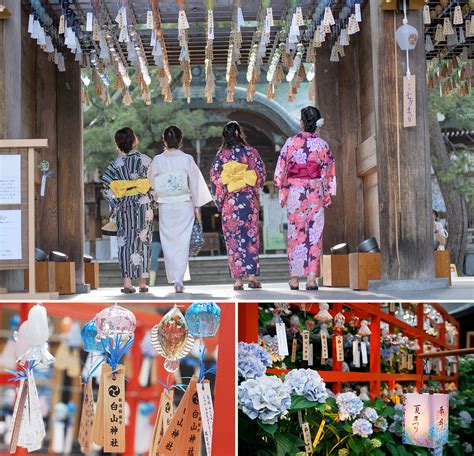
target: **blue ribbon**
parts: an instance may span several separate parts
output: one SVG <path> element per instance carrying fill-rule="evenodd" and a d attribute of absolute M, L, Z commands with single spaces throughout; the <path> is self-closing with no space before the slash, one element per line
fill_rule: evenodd
<path fill-rule="evenodd" d="M 92 369 L 89 370 L 86 376 L 87 377 L 82 377 L 83 382 L 86 384 L 87 384 L 90 378 L 98 368 L 102 365 L 105 360 L 105 357 L 101 355 L 103 354 L 98 353 L 98 357 L 100 357 L 100 358 L 97 364 L 94 365 L 94 363 L 91 365 L 93 365 Z M 85 368 L 86 363 L 81 361 L 81 363 Z"/>
<path fill-rule="evenodd" d="M 120 333 L 113 338 L 102 339 L 101 341 L 104 351 L 105 358 L 112 369 L 112 372 L 117 370 L 117 366 L 119 365 L 120 361 L 129 351 L 134 342 L 134 338 L 132 337 L 125 339 Z"/>
<path fill-rule="evenodd" d="M 199 363 L 200 368 L 199 366 L 200 371 L 199 376 L 199 380 L 197 381 L 201 382 L 205 377 L 205 376 L 209 374 L 216 375 L 216 364 L 213 366 L 207 369 L 205 367 L 204 357 L 206 350 L 204 346 L 200 354 Z"/>
<path fill-rule="evenodd" d="M 10 374 L 14 376 L 6 381 L 11 382 L 18 382 L 22 380 L 27 378 L 28 371 L 32 371 L 40 364 L 37 360 L 33 360 L 29 362 L 27 367 L 20 367 L 20 369 L 15 371 L 11 370 L 6 370 L 4 371 Z M 36 373 L 42 373 L 42 372 L 46 373 L 48 371 L 45 369 L 38 370 L 37 368 Z"/>

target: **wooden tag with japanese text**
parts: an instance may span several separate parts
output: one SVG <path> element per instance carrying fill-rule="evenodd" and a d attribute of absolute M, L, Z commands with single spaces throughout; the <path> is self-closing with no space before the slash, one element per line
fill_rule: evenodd
<path fill-rule="evenodd" d="M 409 77 L 405 76 L 403 79 L 403 127 L 412 127 L 416 126 L 416 76 L 412 75 Z"/>
<path fill-rule="evenodd" d="M 103 390 L 104 408 L 104 452 L 123 453 L 125 450 L 125 367 L 119 364 L 114 372 L 109 365 L 104 364 L 104 386 Z"/>
<path fill-rule="evenodd" d="M 92 439 L 92 432 L 94 420 L 94 407 L 92 385 L 92 380 L 89 379 L 89 381 L 83 385 L 83 399 L 80 423 L 78 438 L 82 453 L 88 453 L 91 451 Z"/>
<path fill-rule="evenodd" d="M 28 381 L 25 379 L 20 381 L 20 384 L 11 423 L 11 435 L 9 449 L 10 454 L 16 453 L 16 450 L 23 416 L 25 409 L 25 405 L 27 397 L 28 385 Z"/>
<path fill-rule="evenodd" d="M 182 398 L 171 423 L 166 431 L 158 448 L 159 455 L 172 456 L 177 455 L 198 456 L 200 451 L 201 437 L 201 419 L 198 396 L 196 387 L 197 383 L 197 377 L 193 376 Z"/>
<path fill-rule="evenodd" d="M 172 420 L 174 412 L 173 407 L 173 401 L 174 391 L 172 390 L 169 392 L 166 390 L 161 393 L 159 406 L 154 429 L 153 432 L 149 455 L 152 456 L 159 456 L 158 447 L 164 434 L 168 428 Z"/>
<path fill-rule="evenodd" d="M 92 436 L 92 441 L 99 446 L 103 446 L 104 438 L 104 399 L 103 395 L 104 385 L 104 369 L 106 365 L 110 368 L 105 362 L 102 366 L 100 379 L 99 386 L 97 402 L 95 412 L 93 423 Z"/>

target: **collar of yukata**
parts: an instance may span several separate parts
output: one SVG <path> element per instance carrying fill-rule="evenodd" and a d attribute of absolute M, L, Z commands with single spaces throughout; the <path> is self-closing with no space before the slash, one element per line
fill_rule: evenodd
<path fill-rule="evenodd" d="M 131 150 L 125 155 L 129 156 L 134 154 L 138 154 L 139 152 L 137 150 L 133 149 Z"/>
<path fill-rule="evenodd" d="M 308 132 L 303 131 L 299 133 L 300 136 L 304 138 L 308 138 L 312 137 L 314 138 L 319 137 L 317 133 L 318 132 L 312 132 L 314 133 Z"/>

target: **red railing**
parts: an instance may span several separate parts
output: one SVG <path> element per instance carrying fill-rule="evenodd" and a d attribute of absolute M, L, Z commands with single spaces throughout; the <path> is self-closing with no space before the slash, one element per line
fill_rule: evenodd
<path fill-rule="evenodd" d="M 344 308 L 352 310 L 345 313 L 346 323 L 350 318 L 351 313 L 355 313 L 361 320 L 366 319 L 370 320 L 370 329 L 372 333 L 370 337 L 371 345 L 370 344 L 369 372 L 342 372 L 342 362 L 338 362 L 333 356 L 332 371 L 318 371 L 326 383 L 331 383 L 334 393 L 341 392 L 343 382 L 369 382 L 371 398 L 375 398 L 381 394 L 381 382 L 387 382 L 390 389 L 394 388 L 396 383 L 405 381 L 416 382 L 416 386 L 420 387 L 429 378 L 443 383 L 450 382 L 458 382 L 458 368 L 455 375 L 423 375 L 423 359 L 416 357 L 415 373 L 411 374 L 403 373 L 383 373 L 381 367 L 381 360 L 380 325 L 382 321 L 389 324 L 392 332 L 395 327 L 402 331 L 406 336 L 417 339 L 421 349 L 416 354 L 422 353 L 424 343 L 428 342 L 442 350 L 459 347 L 459 337 L 454 346 L 448 346 L 446 339 L 445 324 L 438 325 L 439 337 L 435 338 L 426 333 L 423 328 L 424 317 L 423 304 L 418 304 L 416 309 L 417 315 L 417 326 L 412 326 L 400 320 L 391 313 L 382 310 L 380 304 L 366 303 L 331 303 L 330 312 L 333 317 Z M 246 342 L 258 342 L 258 304 L 254 303 L 239 304 L 239 340 Z M 448 321 L 456 327 L 459 334 L 459 324 L 441 305 L 434 303 L 430 304 L 442 315 L 444 321 Z M 316 314 L 319 309 L 318 305 L 306 303 L 307 313 Z M 269 373 L 281 374 L 286 371 L 281 369 L 268 369 Z M 332 341 L 333 354 L 336 352 L 335 337 Z M 445 360 L 442 356 L 442 372 L 446 372 L 445 367 Z M 299 309 L 301 303 L 291 303 L 292 307 Z"/>

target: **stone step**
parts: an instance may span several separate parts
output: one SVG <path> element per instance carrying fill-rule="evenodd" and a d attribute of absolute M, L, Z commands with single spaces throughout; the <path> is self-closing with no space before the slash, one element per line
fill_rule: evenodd
<path fill-rule="evenodd" d="M 196 285 L 229 284 L 233 282 L 229 274 L 228 263 L 225 257 L 214 258 L 210 257 L 191 259 L 190 264 L 191 284 Z M 287 260 L 285 256 L 276 256 L 274 257 L 264 257 L 260 259 L 261 273 L 259 279 L 263 282 L 279 282 L 288 280 L 288 271 Z M 121 285 L 121 278 L 119 265 L 115 262 L 104 262 L 100 264 L 100 283 L 101 287 L 117 287 Z M 156 284 L 163 285 L 166 281 L 163 259 L 160 258 Z"/>

